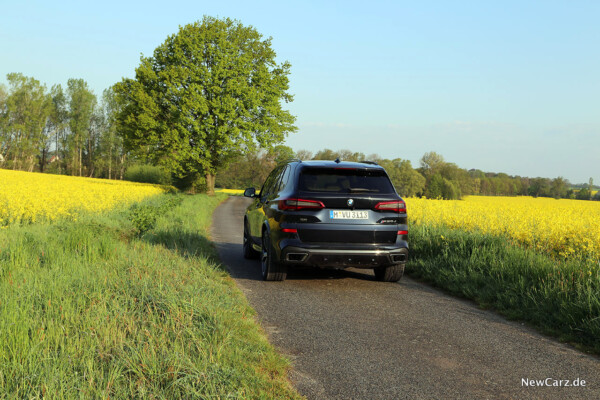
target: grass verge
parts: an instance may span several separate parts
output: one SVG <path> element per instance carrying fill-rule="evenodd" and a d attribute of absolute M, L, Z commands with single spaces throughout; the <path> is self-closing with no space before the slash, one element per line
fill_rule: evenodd
<path fill-rule="evenodd" d="M 407 273 L 414 277 L 424 280 L 453 294 L 474 300 L 485 308 L 493 308 L 509 318 L 526 321 L 546 334 L 557 336 L 560 340 L 570 342 L 587 351 L 600 355 L 600 272 L 598 266 L 588 262 L 575 260 L 563 262 L 557 261 L 548 256 L 511 245 L 505 238 L 478 233 L 452 229 L 442 226 L 422 226 L 411 226 L 411 260 L 407 266 Z"/>
<path fill-rule="evenodd" d="M 212 212 L 225 195 L 212 197 L 176 195 L 180 200 L 172 201 L 174 195 L 161 195 L 145 204 L 160 210 L 152 229 L 142 233 L 131 223 L 129 211 L 122 210 L 103 215 L 88 215 L 72 221 L 9 227 L 0 231 L 0 397 L 41 398 L 299 398 L 286 379 L 287 361 L 275 352 L 262 333 L 246 300 L 217 262 L 208 235 Z M 166 202 L 171 206 L 167 211 L 162 205 Z"/>

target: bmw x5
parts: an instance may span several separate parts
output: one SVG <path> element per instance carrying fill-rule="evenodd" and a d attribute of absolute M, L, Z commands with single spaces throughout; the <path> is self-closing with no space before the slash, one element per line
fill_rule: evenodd
<path fill-rule="evenodd" d="M 351 267 L 373 269 L 377 279 L 384 281 L 397 281 L 402 277 L 408 256 L 408 238 L 406 205 L 402 198 L 397 194 L 384 168 L 371 162 L 311 161 L 294 160 L 277 165 L 267 178 L 259 193 L 253 188 L 246 189 L 244 195 L 253 199 L 244 216 L 244 230 L 243 249 L 244 257 L 260 259 L 263 280 L 285 280 L 288 269 L 303 265 L 331 268 L 346 268 Z"/>

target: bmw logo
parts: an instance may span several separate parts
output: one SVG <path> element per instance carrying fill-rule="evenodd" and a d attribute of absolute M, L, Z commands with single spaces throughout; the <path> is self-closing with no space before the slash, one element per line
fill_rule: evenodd
<path fill-rule="evenodd" d="M 354 200 L 352 199 L 348 199 L 347 201 L 347 205 L 350 207 L 352 207 L 354 204 Z"/>

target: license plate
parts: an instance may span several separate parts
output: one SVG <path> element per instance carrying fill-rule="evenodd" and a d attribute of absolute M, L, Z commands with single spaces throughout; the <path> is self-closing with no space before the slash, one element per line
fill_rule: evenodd
<path fill-rule="evenodd" d="M 345 210 L 330 210 L 330 219 L 368 219 L 368 211 Z"/>

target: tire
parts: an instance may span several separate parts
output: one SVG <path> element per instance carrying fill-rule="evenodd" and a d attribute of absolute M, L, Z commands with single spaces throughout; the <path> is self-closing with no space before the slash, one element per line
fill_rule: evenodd
<path fill-rule="evenodd" d="M 268 232 L 265 230 L 262 235 L 262 251 L 260 256 L 262 277 L 266 281 L 285 281 L 287 274 L 287 269 L 285 265 L 276 261 L 274 258 L 274 252 Z"/>
<path fill-rule="evenodd" d="M 380 281 L 387 282 L 395 282 L 399 281 L 402 277 L 405 269 L 405 264 L 396 264 L 391 266 L 375 268 L 374 271 L 376 279 Z"/>
<path fill-rule="evenodd" d="M 256 251 L 252 246 L 252 241 L 248 232 L 247 222 L 245 220 L 244 224 L 243 245 L 243 254 L 244 258 L 249 259 L 258 259 L 260 254 L 260 252 Z"/>

